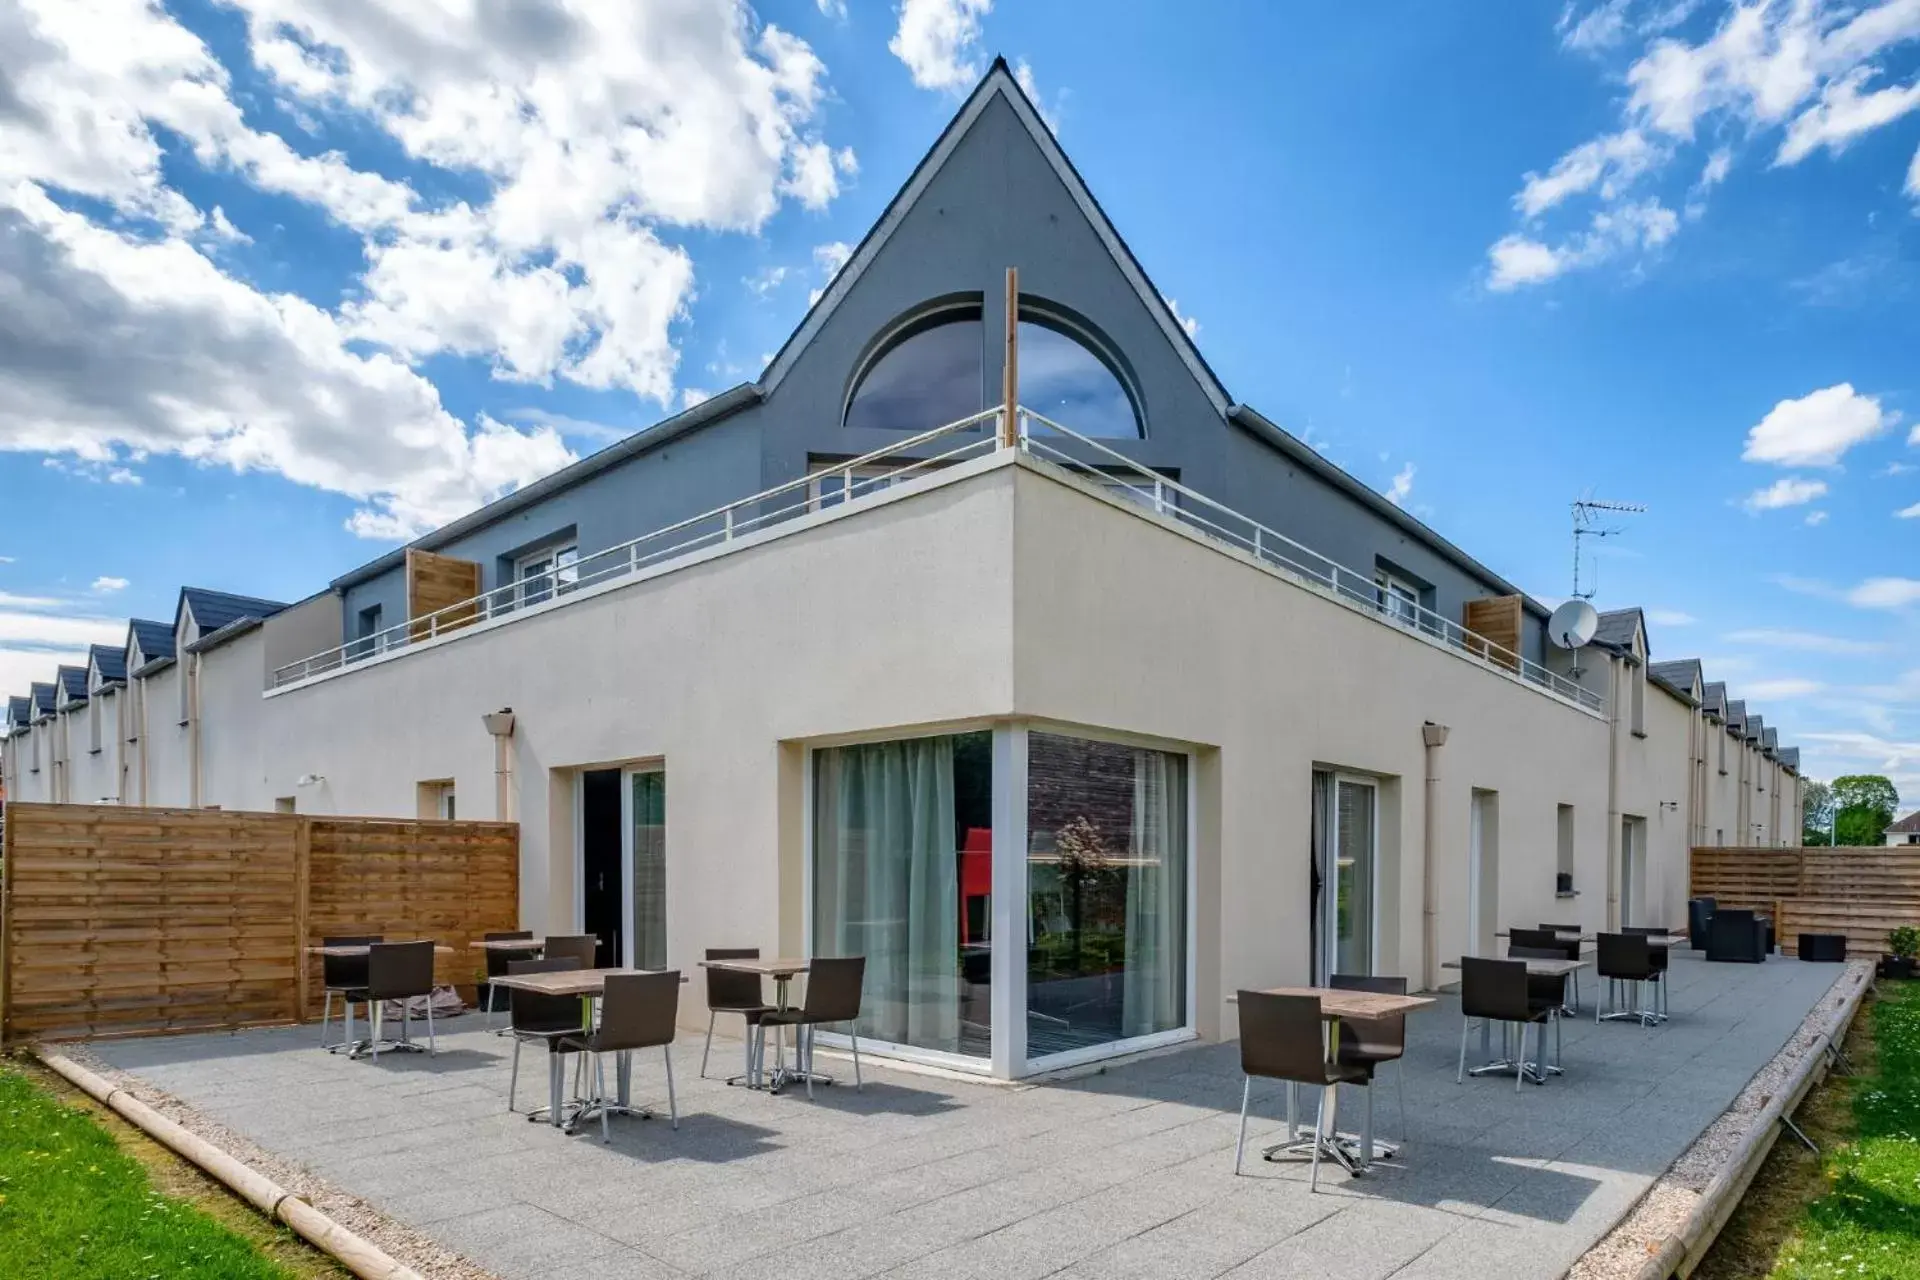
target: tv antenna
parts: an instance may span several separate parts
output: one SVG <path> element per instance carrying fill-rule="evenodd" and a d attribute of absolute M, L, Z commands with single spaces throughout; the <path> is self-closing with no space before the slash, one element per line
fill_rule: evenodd
<path fill-rule="evenodd" d="M 1641 514 L 1648 510 L 1644 504 L 1597 499 L 1587 496 L 1572 502 L 1573 580 L 1572 597 L 1588 601 L 1597 593 L 1597 581 L 1590 581 L 1587 590 L 1581 590 L 1582 539 L 1587 538 L 1604 538 L 1625 532 L 1623 528 L 1603 524 L 1609 517 L 1602 513 Z M 1597 579 L 1597 569 L 1589 578 Z"/>

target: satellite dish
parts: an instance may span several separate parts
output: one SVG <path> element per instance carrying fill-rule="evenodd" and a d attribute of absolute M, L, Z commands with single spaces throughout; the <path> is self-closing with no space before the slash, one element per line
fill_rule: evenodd
<path fill-rule="evenodd" d="M 1580 648 L 1592 640 L 1597 630 L 1598 616 L 1593 606 L 1585 599 L 1570 599 L 1555 609 L 1547 624 L 1547 634 L 1552 643 L 1561 648 L 1572 650 Z"/>

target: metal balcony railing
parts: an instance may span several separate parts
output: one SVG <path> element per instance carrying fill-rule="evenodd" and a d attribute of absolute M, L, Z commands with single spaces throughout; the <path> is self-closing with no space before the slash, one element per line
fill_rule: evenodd
<path fill-rule="evenodd" d="M 588 587 L 614 582 L 688 554 L 724 545 L 750 532 L 803 513 L 857 500 L 970 458 L 987 456 L 1002 448 L 998 406 L 632 539 L 278 668 L 271 677 L 274 688 L 287 687 L 422 643 L 452 637 L 475 625 L 562 607 Z M 1412 601 L 1385 594 L 1372 579 L 1061 424 L 1023 407 L 1016 414 L 1015 448 L 1096 484 L 1237 551 L 1383 623 L 1441 645 L 1480 666 L 1540 688 L 1589 710 L 1603 710 L 1600 696 Z"/>

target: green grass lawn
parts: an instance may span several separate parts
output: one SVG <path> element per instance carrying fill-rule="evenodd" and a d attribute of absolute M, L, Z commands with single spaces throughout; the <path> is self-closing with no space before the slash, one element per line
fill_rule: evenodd
<path fill-rule="evenodd" d="M 1857 1020 L 1846 1046 L 1859 1074 L 1851 1078 L 1831 1077 L 1803 1106 L 1796 1120 L 1821 1146 L 1823 1155 L 1815 1158 L 1784 1134 L 1731 1221 L 1696 1274 L 1696 1280 L 1839 1280 L 1920 1280 L 1920 982 L 1881 983 L 1881 995 Z"/>
<path fill-rule="evenodd" d="M 142 1280 L 147 1277 L 202 1277 L 242 1280 L 340 1274 L 310 1255 L 290 1233 L 275 1227 L 128 1127 L 57 1099 L 42 1084 L 11 1064 L 0 1064 L 0 1275 L 68 1280 Z M 123 1135 L 127 1150 L 105 1126 L 110 1124 Z"/>

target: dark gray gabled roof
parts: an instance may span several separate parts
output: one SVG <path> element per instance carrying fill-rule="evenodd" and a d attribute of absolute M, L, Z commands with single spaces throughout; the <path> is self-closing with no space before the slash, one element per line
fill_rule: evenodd
<path fill-rule="evenodd" d="M 1920 832 L 1920 811 L 1916 811 L 1891 823 L 1885 830 L 1890 833 L 1904 834 Z"/>
<path fill-rule="evenodd" d="M 1652 679 L 1691 701 L 1693 696 L 1693 690 L 1700 681 L 1703 673 L 1699 660 L 1689 658 L 1649 664 L 1648 675 Z"/>
<path fill-rule="evenodd" d="M 53 683 L 33 682 L 30 686 L 30 698 L 33 714 L 36 719 L 54 714 L 56 707 L 56 687 Z"/>
<path fill-rule="evenodd" d="M 190 610 L 202 635 L 213 633 L 242 618 L 265 619 L 286 608 L 285 603 L 186 586 L 181 592 L 175 616 L 176 630 L 183 610 Z"/>
<path fill-rule="evenodd" d="M 1645 628 L 1642 610 L 1637 607 L 1606 611 L 1598 614 L 1598 621 L 1592 644 L 1623 655 L 1631 652 L 1633 638 L 1637 629 L 1644 637 Z"/>
<path fill-rule="evenodd" d="M 57 669 L 57 682 L 69 704 L 86 702 L 88 694 L 86 668 L 66 665 L 60 665 Z"/>
<path fill-rule="evenodd" d="M 1770 754 L 1778 751 L 1778 739 L 1777 730 L 1772 727 L 1765 727 L 1761 739 L 1764 750 Z"/>
<path fill-rule="evenodd" d="M 32 704 L 28 697 L 15 695 L 8 698 L 6 721 L 9 732 L 15 729 L 23 728 L 30 724 L 32 716 Z"/>
<path fill-rule="evenodd" d="M 1708 682 L 1703 685 L 1703 696 L 1704 704 L 1708 712 L 1724 721 L 1727 715 L 1726 687 L 1724 682 Z"/>
<path fill-rule="evenodd" d="M 136 618 L 129 621 L 129 642 L 137 642 L 143 659 L 150 664 L 159 659 L 170 659 L 174 657 L 175 633 L 173 626 L 164 622 Z"/>
<path fill-rule="evenodd" d="M 107 684 L 122 684 L 126 681 L 125 648 L 96 644 L 90 647 L 89 654 L 92 665 L 98 669 L 103 682 Z"/>
<path fill-rule="evenodd" d="M 1747 716 L 1744 725 L 1744 736 L 1747 741 L 1756 742 L 1760 741 L 1764 730 L 1764 717 L 1758 713 L 1753 713 Z"/>
<path fill-rule="evenodd" d="M 1730 700 L 1727 704 L 1726 726 L 1729 731 L 1739 735 L 1744 732 L 1746 717 L 1746 708 L 1743 700 Z"/>
<path fill-rule="evenodd" d="M 1800 750 L 1796 747 L 1785 747 L 1779 749 L 1778 758 L 1782 766 L 1796 773 L 1800 770 Z"/>

